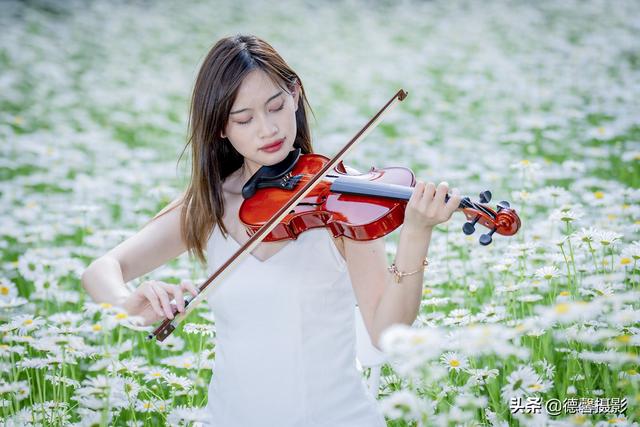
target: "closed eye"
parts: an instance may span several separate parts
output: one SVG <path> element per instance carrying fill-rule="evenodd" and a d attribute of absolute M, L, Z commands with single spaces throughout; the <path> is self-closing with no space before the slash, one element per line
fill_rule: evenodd
<path fill-rule="evenodd" d="M 284 108 L 284 103 L 285 105 L 284 101 L 279 107 L 273 110 L 271 110 L 271 112 L 275 112 L 280 111 Z M 244 125 L 249 123 L 252 119 L 253 118 L 250 118 L 245 121 L 241 121 L 235 122 L 241 125 Z"/>

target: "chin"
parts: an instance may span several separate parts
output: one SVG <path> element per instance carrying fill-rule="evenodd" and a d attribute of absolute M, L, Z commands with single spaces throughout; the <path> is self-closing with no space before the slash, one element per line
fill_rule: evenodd
<path fill-rule="evenodd" d="M 290 150 L 284 151 L 286 150 L 281 150 L 280 154 L 277 160 L 273 161 L 268 164 L 269 166 L 274 165 L 281 162 L 282 161 L 286 158 Z"/>

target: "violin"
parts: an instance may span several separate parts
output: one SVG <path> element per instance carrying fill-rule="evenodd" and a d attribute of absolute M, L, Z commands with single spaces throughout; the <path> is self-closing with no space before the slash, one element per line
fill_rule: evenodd
<path fill-rule="evenodd" d="M 342 235 L 355 240 L 372 240 L 390 233 L 403 222 L 405 207 L 413 191 L 416 181 L 412 170 L 402 167 L 374 168 L 364 174 L 348 174 L 342 161 L 351 149 L 375 127 L 390 108 L 406 98 L 407 93 L 401 88 L 331 160 L 319 154 L 300 154 L 300 149 L 292 150 L 284 160 L 275 165 L 261 167 L 242 188 L 243 200 L 238 217 L 245 225 L 250 238 L 201 285 L 197 296 L 185 295 L 185 310 L 181 313 L 175 310 L 173 319 L 165 319 L 147 338 L 162 341 L 168 337 L 193 309 L 207 297 L 208 292 L 245 258 L 260 242 L 287 239 L 296 239 L 299 234 L 311 228 L 328 227 L 335 237 Z M 489 190 L 480 193 L 480 203 L 474 203 L 467 196 L 461 199 L 458 209 L 462 209 L 468 220 L 463 227 L 464 234 L 473 234 L 476 223 L 487 227 L 490 231 L 480 237 L 480 244 L 485 245 L 491 243 L 493 234 L 514 235 L 522 225 L 516 213 L 505 200 L 497 204 L 496 211 L 485 205 L 492 198 Z"/>
<path fill-rule="evenodd" d="M 277 241 L 297 238 L 299 234 L 311 228 L 327 227 L 335 237 L 343 236 L 358 241 L 373 240 L 389 234 L 403 223 L 405 208 L 416 182 L 414 173 L 406 167 L 371 168 L 368 172 L 359 174 L 348 174 L 343 162 L 339 164 L 300 201 L 287 214 L 262 241 Z M 319 154 L 301 154 L 300 148 L 295 148 L 281 163 L 261 167 L 242 188 L 243 201 L 239 210 L 239 218 L 250 236 L 264 226 L 291 197 L 299 186 L 304 184 L 329 162 L 328 158 Z M 476 223 L 488 228 L 489 232 L 481 235 L 479 241 L 482 246 L 490 244 L 494 233 L 507 236 L 515 235 L 521 225 L 520 219 L 507 201 L 499 201 L 495 210 L 485 205 L 491 200 L 491 191 L 480 192 L 479 203 L 472 202 L 469 197 L 462 197 L 458 209 L 463 211 L 468 221 L 463 226 L 462 231 L 467 235 L 474 234 Z M 450 200 L 447 193 L 445 201 Z"/>

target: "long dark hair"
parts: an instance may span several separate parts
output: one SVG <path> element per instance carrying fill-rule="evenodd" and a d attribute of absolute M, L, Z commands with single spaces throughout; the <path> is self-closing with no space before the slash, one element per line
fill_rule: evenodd
<path fill-rule="evenodd" d="M 194 86 L 189 114 L 188 139 L 180 157 L 191 143 L 192 161 L 191 178 L 187 188 L 182 196 L 159 212 L 152 220 L 179 206 L 183 206 L 181 214 L 181 232 L 189 253 L 205 264 L 206 260 L 205 254 L 207 238 L 217 223 L 226 238 L 228 233 L 222 221 L 224 210 L 222 181 L 243 165 L 244 159 L 235 149 L 227 138 L 221 137 L 240 86 L 245 76 L 255 69 L 262 70 L 279 86 L 290 91 L 298 83 L 300 92 L 296 114 L 297 133 L 293 145 L 305 154 L 313 152 L 306 108 L 311 111 L 301 80 L 271 45 L 256 36 L 240 34 L 220 39 L 208 53 L 200 69 Z"/>

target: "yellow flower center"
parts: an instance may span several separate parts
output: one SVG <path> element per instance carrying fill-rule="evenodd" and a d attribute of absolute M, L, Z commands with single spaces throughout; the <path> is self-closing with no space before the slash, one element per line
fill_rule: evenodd
<path fill-rule="evenodd" d="M 631 369 L 626 372 L 630 375 L 634 375 L 634 376 L 638 374 L 638 373 L 635 369 Z"/>
<path fill-rule="evenodd" d="M 424 343 L 424 339 L 422 336 L 416 335 L 411 338 L 411 343 L 414 344 L 419 344 Z"/>
<path fill-rule="evenodd" d="M 631 259 L 627 257 L 623 257 L 622 259 L 621 257 L 620 264 L 622 265 L 626 265 L 631 264 L 632 260 Z"/>
<path fill-rule="evenodd" d="M 186 363 L 183 363 L 183 367 L 185 368 L 189 368 L 192 367 L 192 364 L 188 362 L 184 362 Z"/>
<path fill-rule="evenodd" d="M 33 324 L 33 320 L 31 319 L 27 319 L 23 321 L 23 325 L 26 326 Z"/>
<path fill-rule="evenodd" d="M 95 332 L 101 331 L 102 330 L 102 326 L 99 324 L 95 324 L 92 326 L 92 330 Z"/>
<path fill-rule="evenodd" d="M 530 163 L 530 161 L 526 159 L 524 159 L 520 161 L 521 164 L 525 166 L 528 166 Z"/>
<path fill-rule="evenodd" d="M 609 220 L 613 220 L 617 219 L 617 215 L 613 214 L 608 214 L 607 217 Z"/>
<path fill-rule="evenodd" d="M 558 294 L 561 296 L 568 296 L 571 294 L 567 291 L 562 291 Z"/>
<path fill-rule="evenodd" d="M 450 362 L 450 366 L 455 367 L 456 367 L 460 366 L 460 362 L 457 360 L 451 360 Z"/>
<path fill-rule="evenodd" d="M 565 303 L 560 303 L 562 304 L 557 304 L 554 308 L 557 314 L 564 314 L 568 312 L 570 307 L 569 306 L 569 305 Z"/>
<path fill-rule="evenodd" d="M 108 303 L 101 303 L 100 306 L 102 308 L 107 309 L 112 307 L 112 304 Z"/>
<path fill-rule="evenodd" d="M 122 313 L 117 313 L 115 317 L 117 318 L 115 319 L 121 320 L 125 319 L 129 316 L 125 313 L 124 313 L 120 312 Z"/>
<path fill-rule="evenodd" d="M 595 198 L 598 199 L 603 199 L 604 197 L 604 193 L 601 191 L 597 191 L 593 193 Z"/>
<path fill-rule="evenodd" d="M 3 285 L 1 286 L 0 287 L 0 294 L 5 295 L 5 296 L 9 294 L 9 287 Z"/>
<path fill-rule="evenodd" d="M 623 343 L 628 343 L 630 340 L 630 336 L 628 335 L 621 335 L 617 337 L 616 336 L 616 340 Z"/>
<path fill-rule="evenodd" d="M 160 373 L 156 372 L 154 373 L 152 373 L 151 376 L 156 377 L 160 377 L 161 375 Z"/>

